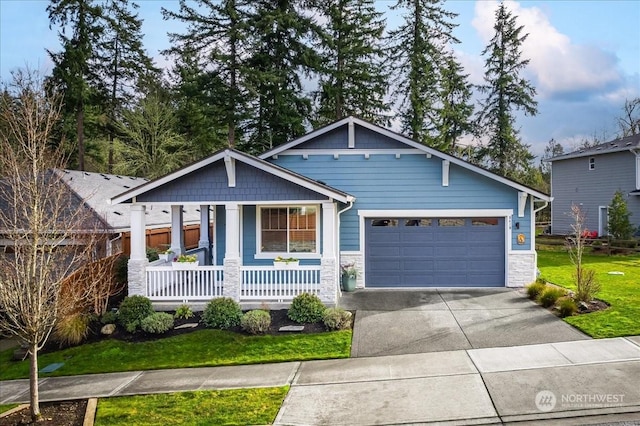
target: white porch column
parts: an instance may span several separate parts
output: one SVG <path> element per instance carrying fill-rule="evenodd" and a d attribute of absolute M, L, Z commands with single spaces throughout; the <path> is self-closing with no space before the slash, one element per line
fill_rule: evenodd
<path fill-rule="evenodd" d="M 181 254 L 185 251 L 184 244 L 183 219 L 183 209 L 181 205 L 171 205 L 171 244 L 170 248 L 176 256 Z"/>
<path fill-rule="evenodd" d="M 200 205 L 200 233 L 198 247 L 201 248 L 205 248 L 205 262 L 207 265 L 211 264 L 211 256 L 209 231 L 210 223 L 210 209 L 208 205 Z"/>
<path fill-rule="evenodd" d="M 130 206 L 131 221 L 130 244 L 130 258 L 128 262 L 128 295 L 142 295 L 146 296 L 146 267 L 149 263 L 146 256 L 146 230 L 145 217 L 146 209 L 144 205 L 137 205 L 135 204 Z"/>
<path fill-rule="evenodd" d="M 322 250 L 319 298 L 326 304 L 331 305 L 335 305 L 337 301 L 338 288 L 337 275 L 336 236 L 336 227 L 337 221 L 335 204 L 332 202 L 322 203 Z"/>
<path fill-rule="evenodd" d="M 224 296 L 232 298 L 237 301 L 240 299 L 241 275 L 240 267 L 241 263 L 239 247 L 240 231 L 240 217 L 238 204 L 232 203 L 225 206 L 226 225 L 225 234 L 225 248 L 226 246 L 224 261 Z"/>

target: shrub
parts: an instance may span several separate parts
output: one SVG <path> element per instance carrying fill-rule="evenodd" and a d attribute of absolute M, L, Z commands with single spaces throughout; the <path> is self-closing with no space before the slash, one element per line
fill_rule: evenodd
<path fill-rule="evenodd" d="M 143 296 L 136 295 L 125 297 L 121 303 L 118 312 L 118 319 L 120 323 L 128 332 L 133 333 L 140 329 L 141 321 L 145 318 L 154 313 L 151 301 Z"/>
<path fill-rule="evenodd" d="M 191 318 L 195 315 L 194 314 L 189 305 L 185 304 L 181 304 L 176 310 L 174 317 L 178 319 L 187 319 Z"/>
<path fill-rule="evenodd" d="M 577 284 L 575 294 L 575 298 L 577 301 L 588 302 L 592 301 L 597 293 L 600 291 L 601 287 L 596 279 L 594 270 L 585 268 L 581 266 L 576 268 L 574 274 L 574 278 Z"/>
<path fill-rule="evenodd" d="M 271 318 L 270 313 L 264 310 L 254 310 L 245 313 L 242 317 L 241 321 L 241 325 L 242 329 L 251 334 L 263 334 L 267 332 L 271 324 Z"/>
<path fill-rule="evenodd" d="M 77 345 L 84 341 L 89 333 L 91 320 L 91 316 L 82 312 L 71 314 L 69 314 L 58 320 L 55 326 L 54 335 L 55 339 L 62 345 Z"/>
<path fill-rule="evenodd" d="M 294 298 L 287 314 L 290 319 L 298 323 L 313 323 L 321 321 L 324 313 L 325 307 L 318 297 L 314 295 L 306 293 L 302 293 Z"/>
<path fill-rule="evenodd" d="M 563 290 L 553 287 L 548 287 L 538 296 L 538 301 L 543 307 L 548 308 L 554 305 L 559 298 L 565 295 L 565 293 Z"/>
<path fill-rule="evenodd" d="M 341 308 L 328 308 L 324 311 L 322 320 L 325 326 L 329 330 L 342 330 L 351 328 L 351 320 L 352 316 L 351 312 L 345 310 Z"/>
<path fill-rule="evenodd" d="M 172 315 L 165 312 L 156 312 L 141 320 L 141 326 L 142 330 L 148 333 L 157 334 L 162 334 L 173 328 L 174 324 L 174 319 Z"/>
<path fill-rule="evenodd" d="M 117 315 L 116 313 L 111 311 L 107 311 L 101 316 L 100 321 L 103 324 L 115 324 L 117 320 Z"/>
<path fill-rule="evenodd" d="M 573 315 L 577 312 L 577 304 L 573 299 L 569 298 L 563 298 L 558 304 L 558 310 L 561 317 L 565 317 Z"/>
<path fill-rule="evenodd" d="M 212 299 L 207 305 L 203 313 L 203 321 L 207 327 L 223 329 L 227 329 L 239 325 L 242 317 L 242 312 L 238 303 L 234 300 L 227 297 Z"/>
<path fill-rule="evenodd" d="M 543 282 L 536 281 L 528 286 L 527 287 L 526 289 L 528 297 L 533 300 L 537 299 L 540 294 L 545 290 L 546 286 L 547 285 Z"/>

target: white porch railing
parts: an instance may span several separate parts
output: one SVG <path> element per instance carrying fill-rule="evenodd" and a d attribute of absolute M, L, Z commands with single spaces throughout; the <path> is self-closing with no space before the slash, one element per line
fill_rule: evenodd
<path fill-rule="evenodd" d="M 176 269 L 170 266 L 147 266 L 146 271 L 147 297 L 153 301 L 206 301 L 223 295 L 223 266 L 200 266 L 195 269 L 185 270 Z"/>
<path fill-rule="evenodd" d="M 285 301 L 290 300 L 302 293 L 318 294 L 320 286 L 320 265 L 315 266 L 298 266 L 293 269 L 276 269 L 272 266 L 241 266 L 241 275 L 242 278 L 240 300 L 264 300 Z"/>

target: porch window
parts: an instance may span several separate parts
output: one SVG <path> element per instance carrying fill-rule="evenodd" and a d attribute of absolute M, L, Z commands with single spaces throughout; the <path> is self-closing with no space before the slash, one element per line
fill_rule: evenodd
<path fill-rule="evenodd" d="M 317 253 L 318 210 L 317 206 L 288 206 L 286 207 L 260 207 L 260 231 L 261 243 L 260 252 L 265 253 Z"/>

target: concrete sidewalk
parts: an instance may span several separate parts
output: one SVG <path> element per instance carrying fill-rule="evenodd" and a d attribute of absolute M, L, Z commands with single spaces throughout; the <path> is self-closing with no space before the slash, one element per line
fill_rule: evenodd
<path fill-rule="evenodd" d="M 390 356 L 243 366 L 130 372 L 41 379 L 42 401 L 77 398 L 172 392 L 190 390 L 266 387 L 290 385 L 290 390 L 275 421 L 276 425 L 352 425 L 438 423 L 473 424 L 527 423 L 582 424 L 622 421 L 640 421 L 640 337 L 565 342 L 498 348 L 488 348 Z M 28 398 L 28 380 L 0 381 L 0 403 L 25 402 Z"/>

